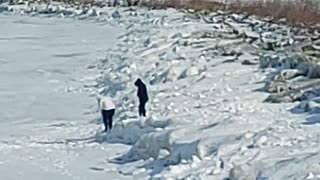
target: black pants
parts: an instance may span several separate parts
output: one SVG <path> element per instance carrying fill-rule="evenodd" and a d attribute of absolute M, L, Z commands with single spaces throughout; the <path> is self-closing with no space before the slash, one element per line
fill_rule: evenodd
<path fill-rule="evenodd" d="M 102 114 L 103 122 L 105 127 L 105 131 L 111 130 L 112 128 L 112 118 L 115 112 L 115 110 L 113 109 L 111 110 L 102 110 Z"/>
<path fill-rule="evenodd" d="M 145 106 L 146 102 L 142 101 L 140 101 L 139 108 L 139 116 L 142 116 L 146 117 L 146 113 Z"/>

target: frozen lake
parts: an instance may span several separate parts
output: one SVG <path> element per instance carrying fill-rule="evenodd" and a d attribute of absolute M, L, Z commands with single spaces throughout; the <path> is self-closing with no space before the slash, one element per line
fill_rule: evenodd
<path fill-rule="evenodd" d="M 96 99 L 89 96 L 89 92 L 83 92 L 84 79 L 94 79 L 98 72 L 86 69 L 90 64 L 94 64 L 97 59 L 105 56 L 107 49 L 112 47 L 116 40 L 119 30 L 108 26 L 90 22 L 67 19 L 26 17 L 7 15 L 0 15 L 1 26 L 0 31 L 0 108 L 0 143 L 0 179 L 91 179 L 106 179 L 106 173 L 98 174 L 90 169 L 90 165 L 94 167 L 99 161 L 105 162 L 108 152 L 114 149 L 116 145 L 105 148 L 101 144 L 93 147 L 76 146 L 70 147 L 55 141 L 56 139 L 77 138 L 92 131 L 97 131 L 97 127 L 93 120 L 99 114 L 93 113 L 96 105 Z M 107 177 L 115 178 L 110 171 Z"/>
<path fill-rule="evenodd" d="M 99 57 L 103 57 L 106 53 L 105 51 L 113 45 L 116 39 L 117 30 L 109 27 L 87 22 L 62 19 L 48 19 L 12 16 L 6 16 L 2 15 L 0 18 L 1 25 L 0 32 L 0 81 L 1 85 L 0 90 L 0 105 L 1 109 L 0 118 L 0 124 L 7 127 L 5 131 L 1 131 L 1 134 L 14 133 L 23 133 L 26 129 L 19 129 L 19 132 L 13 130 L 22 124 L 35 123 L 47 123 L 55 121 L 79 121 L 87 119 L 83 114 L 89 106 L 93 104 L 95 99 L 89 98 L 87 94 L 80 91 L 83 85 L 82 79 L 95 76 L 97 72 L 90 72 L 86 67 L 91 64 Z M 75 90 L 68 93 L 67 88 Z"/>

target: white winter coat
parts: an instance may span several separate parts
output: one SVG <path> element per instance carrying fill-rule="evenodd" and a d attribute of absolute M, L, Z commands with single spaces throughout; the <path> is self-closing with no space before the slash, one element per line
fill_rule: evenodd
<path fill-rule="evenodd" d="M 99 94 L 97 95 L 98 107 L 100 111 L 105 110 L 111 110 L 115 109 L 115 105 L 111 97 L 105 96 L 103 96 Z"/>

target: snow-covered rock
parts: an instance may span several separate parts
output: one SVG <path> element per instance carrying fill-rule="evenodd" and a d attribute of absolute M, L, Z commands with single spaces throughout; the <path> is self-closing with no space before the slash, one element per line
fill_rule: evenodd
<path fill-rule="evenodd" d="M 229 178 L 232 180 L 256 180 L 257 174 L 255 167 L 251 164 L 247 163 L 239 165 L 238 165 L 234 167 L 230 170 L 230 173 Z"/>

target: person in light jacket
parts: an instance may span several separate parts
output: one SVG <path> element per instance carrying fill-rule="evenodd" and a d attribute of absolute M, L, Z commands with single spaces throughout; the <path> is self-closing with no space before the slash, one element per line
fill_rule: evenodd
<path fill-rule="evenodd" d="M 98 107 L 101 112 L 103 121 L 105 128 L 104 132 L 110 131 L 112 128 L 113 121 L 112 119 L 115 112 L 115 105 L 111 97 L 107 96 L 104 96 L 100 94 L 97 94 L 98 106 Z"/>
<path fill-rule="evenodd" d="M 135 82 L 134 85 L 137 86 L 138 90 L 137 95 L 139 99 L 139 116 L 144 116 L 145 118 L 146 114 L 145 106 L 148 101 L 149 100 L 146 86 L 139 77 Z"/>

